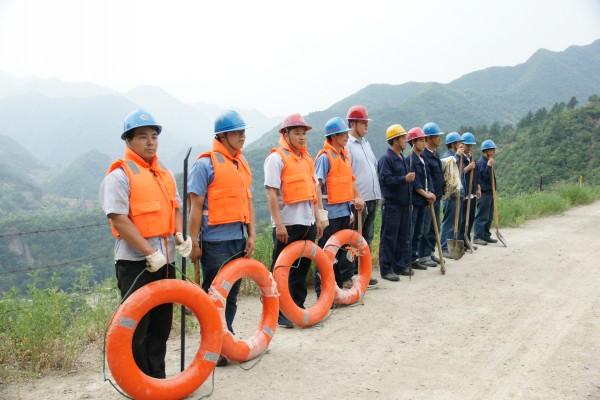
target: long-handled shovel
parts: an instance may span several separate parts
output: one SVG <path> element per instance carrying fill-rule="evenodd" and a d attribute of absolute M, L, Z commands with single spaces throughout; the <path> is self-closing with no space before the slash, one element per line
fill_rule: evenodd
<path fill-rule="evenodd" d="M 493 164 L 491 168 L 492 187 L 493 199 L 494 209 L 495 231 L 496 236 L 501 243 L 506 247 L 507 247 L 507 243 L 503 236 L 501 234 L 499 230 L 498 223 L 498 215 L 497 202 L 495 178 Z"/>
<path fill-rule="evenodd" d="M 474 170 L 471 170 L 471 173 L 469 181 L 469 188 L 467 202 L 465 224 L 464 241 L 466 246 L 471 254 L 473 253 L 474 249 L 470 239 L 468 231 L 469 229 L 470 210 L 470 206 L 472 191 Z"/>
<path fill-rule="evenodd" d="M 455 220 L 454 229 L 454 239 L 448 239 L 447 242 L 448 251 L 454 260 L 458 260 L 463 257 L 464 251 L 464 240 L 458 240 L 459 221 L 460 213 L 460 204 L 461 200 L 460 193 L 460 188 L 456 194 Z M 459 173 L 459 177 L 462 177 L 462 161 L 463 157 L 461 153 L 460 160 Z"/>
<path fill-rule="evenodd" d="M 427 207 L 431 210 L 432 220 L 436 237 L 436 241 L 438 250 L 438 254 L 440 262 L 440 270 L 442 275 L 445 275 L 446 270 L 445 267 L 444 259 L 442 250 L 440 240 L 437 222 L 437 220 L 432 204 Z"/>

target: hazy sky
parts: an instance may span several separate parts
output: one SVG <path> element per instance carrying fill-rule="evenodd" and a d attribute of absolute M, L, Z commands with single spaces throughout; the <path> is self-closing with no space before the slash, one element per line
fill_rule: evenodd
<path fill-rule="evenodd" d="M 139 85 L 158 85 L 185 102 L 200 101 L 221 105 L 257 109 L 269 115 L 275 115 L 322 110 L 371 83 L 399 84 L 410 81 L 449 82 L 466 73 L 492 66 L 523 64 L 539 47 L 559 52 L 571 45 L 586 45 L 600 38 L 600 1 L 596 0 L 394 0 L 327 0 L 279 1 L 79 0 L 0 0 L 0 70 L 19 77 L 33 75 L 45 78 L 56 77 L 66 81 L 86 81 L 124 91 Z"/>

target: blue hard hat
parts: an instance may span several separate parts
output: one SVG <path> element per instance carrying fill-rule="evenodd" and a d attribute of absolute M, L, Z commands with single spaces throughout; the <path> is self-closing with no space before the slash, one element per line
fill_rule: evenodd
<path fill-rule="evenodd" d="M 141 108 L 132 112 L 125 117 L 123 132 L 120 139 L 125 140 L 128 132 L 136 128 L 146 126 L 152 126 L 156 128 L 157 134 L 161 134 L 162 126 L 157 124 L 155 120 L 151 114 Z"/>
<path fill-rule="evenodd" d="M 350 131 L 345 121 L 339 117 L 334 117 L 327 121 L 326 125 L 325 126 L 326 131 L 325 136 L 328 136 L 333 135 L 339 133 L 346 132 Z"/>
<path fill-rule="evenodd" d="M 483 151 L 491 149 L 496 149 L 496 146 L 493 140 L 489 139 L 482 142 L 481 150 Z"/>
<path fill-rule="evenodd" d="M 214 132 L 215 134 L 232 131 L 242 130 L 246 129 L 246 124 L 240 115 L 236 111 L 232 110 L 227 110 L 223 112 L 216 118 L 214 126 Z"/>
<path fill-rule="evenodd" d="M 422 128 L 426 136 L 438 136 L 444 134 L 440 130 L 439 126 L 434 122 L 430 122 L 425 124 Z"/>
<path fill-rule="evenodd" d="M 459 133 L 457 132 L 452 132 L 447 134 L 445 140 L 445 144 L 448 145 L 455 142 L 462 141 L 462 139 Z"/>
<path fill-rule="evenodd" d="M 475 138 L 473 134 L 469 132 L 467 132 L 462 135 L 463 144 L 470 145 L 475 145 L 476 143 Z"/>

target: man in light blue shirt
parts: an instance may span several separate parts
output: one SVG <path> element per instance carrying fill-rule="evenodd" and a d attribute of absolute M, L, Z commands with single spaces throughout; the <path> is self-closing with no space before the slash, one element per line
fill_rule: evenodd
<path fill-rule="evenodd" d="M 377 160 L 368 141 L 365 137 L 368 132 L 369 119 L 366 108 L 361 105 L 356 105 L 349 108 L 347 116 L 348 124 L 350 129 L 348 142 L 346 146 L 350 153 L 350 157 L 353 174 L 356 179 L 355 184 L 362 196 L 365 202 L 365 206 L 361 214 L 362 218 L 362 230 L 358 232 L 364 237 L 372 252 L 371 244 L 374 236 L 374 226 L 377 210 L 381 200 L 381 191 L 377 173 Z M 377 279 L 371 279 L 368 286 L 372 287 L 378 284 Z M 353 274 L 358 274 L 358 263 L 355 262 Z M 356 210 L 354 210 L 355 217 L 354 221 L 355 227 L 358 222 Z"/>

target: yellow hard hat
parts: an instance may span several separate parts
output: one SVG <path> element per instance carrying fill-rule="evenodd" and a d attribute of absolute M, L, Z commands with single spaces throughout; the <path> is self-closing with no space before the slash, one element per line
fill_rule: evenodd
<path fill-rule="evenodd" d="M 389 140 L 398 137 L 398 136 L 407 135 L 407 133 L 403 127 L 399 124 L 393 124 L 387 128 L 386 135 L 386 140 Z"/>

